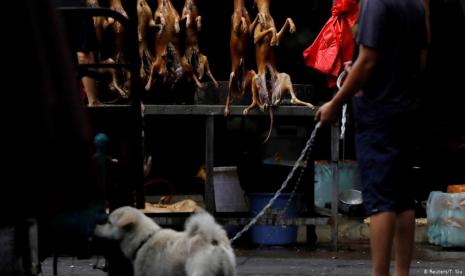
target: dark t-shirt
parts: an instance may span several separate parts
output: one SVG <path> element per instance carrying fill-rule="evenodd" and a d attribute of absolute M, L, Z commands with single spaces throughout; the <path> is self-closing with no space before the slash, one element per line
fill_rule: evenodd
<path fill-rule="evenodd" d="M 355 96 L 353 101 L 357 125 L 359 128 L 375 126 L 380 126 L 415 110 L 417 105 L 415 91 L 416 83 L 420 69 L 420 50 L 427 45 L 424 9 L 421 0 L 362 0 L 362 6 L 359 21 L 358 33 L 356 39 L 357 44 L 378 50 L 378 60 L 372 75 L 363 88 L 363 94 Z"/>

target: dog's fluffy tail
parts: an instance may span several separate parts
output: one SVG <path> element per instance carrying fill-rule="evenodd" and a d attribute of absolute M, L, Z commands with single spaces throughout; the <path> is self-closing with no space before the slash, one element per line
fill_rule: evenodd
<path fill-rule="evenodd" d="M 196 272 L 188 275 L 214 275 L 231 276 L 236 275 L 235 270 L 235 256 L 229 240 L 225 231 L 220 225 L 216 223 L 213 217 L 208 212 L 201 212 L 190 217 L 186 222 L 186 231 L 189 237 L 192 237 L 192 243 L 205 248 L 205 250 L 201 250 L 199 254 L 194 254 L 191 260 L 192 262 L 188 264 L 188 270 L 196 271 Z M 199 266 L 205 268 L 199 270 L 197 265 L 193 264 L 203 264 Z M 212 246 L 203 247 L 207 244 Z"/>
<path fill-rule="evenodd" d="M 185 228 L 188 235 L 191 236 L 199 235 L 209 242 L 214 245 L 218 244 L 222 244 L 226 243 L 229 244 L 229 240 L 226 233 L 222 227 L 216 223 L 213 217 L 209 213 L 205 212 L 201 212 L 195 214 L 188 219 L 186 223 L 186 227 Z"/>

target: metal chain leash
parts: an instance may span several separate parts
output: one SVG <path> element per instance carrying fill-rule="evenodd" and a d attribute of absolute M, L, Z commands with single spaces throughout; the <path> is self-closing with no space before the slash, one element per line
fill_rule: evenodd
<path fill-rule="evenodd" d="M 340 135 L 340 140 L 344 140 L 346 127 L 347 117 L 347 103 L 343 105 L 342 110 L 341 130 Z M 345 68 L 338 77 L 336 83 L 336 84 L 339 90 L 340 88 L 341 90 L 342 84 L 348 73 L 348 72 Z"/>
<path fill-rule="evenodd" d="M 302 152 L 303 156 L 303 161 L 299 162 L 302 164 L 296 164 L 298 169 L 300 166 L 300 172 L 298 176 L 295 184 L 289 196 L 289 197 L 284 206 L 278 213 L 272 224 L 274 226 L 276 226 L 283 218 L 287 210 L 290 206 L 292 202 L 303 177 L 308 165 L 308 161 L 311 155 L 313 144 L 310 146 L 308 150 Z M 263 240 L 265 240 L 264 244 L 271 238 L 277 229 L 278 228 L 273 228 L 268 234 L 266 238 Z M 288 179 L 292 179 L 293 175 Z M 312 137 L 309 138 L 312 139 Z"/>
<path fill-rule="evenodd" d="M 298 178 L 297 183 L 292 191 L 289 199 L 280 215 L 284 214 L 285 211 L 289 205 L 297 189 L 298 184 L 300 181 L 307 164 L 308 159 L 311 154 L 317 130 L 321 127 L 321 123 L 319 121 L 315 126 L 312 132 L 310 137 L 307 142 L 298 159 L 295 163 L 291 171 L 288 175 L 286 179 L 282 184 L 280 188 L 276 191 L 274 195 L 266 205 L 262 209 L 243 229 L 236 233 L 236 235 L 230 240 L 233 242 L 240 237 L 246 232 L 265 214 L 265 211 L 271 207 L 275 201 L 281 194 L 283 190 L 287 187 L 289 180 L 293 177 L 296 170 L 302 163 L 302 161 L 305 157 L 304 165 Z"/>
<path fill-rule="evenodd" d="M 342 108 L 342 113 L 341 126 L 340 140 L 344 140 L 345 136 L 346 125 L 347 119 L 347 104 L 344 104 Z"/>
<path fill-rule="evenodd" d="M 304 173 L 306 171 L 310 154 L 307 154 L 311 151 L 307 151 L 307 153 L 304 158 L 305 158 L 298 167 L 300 167 L 300 172 L 297 179 L 295 184 L 289 196 L 289 197 L 284 206 L 277 214 L 275 219 L 272 224 L 274 226 L 278 225 L 278 224 L 284 216 L 287 210 L 290 206 L 292 201 L 293 201 L 295 194 L 298 188 Z M 273 228 L 264 239 L 265 240 L 264 244 L 274 235 L 276 228 Z M 289 178 L 292 179 L 292 176 Z M 279 198 L 279 194 L 278 197 L 276 198 Z"/>

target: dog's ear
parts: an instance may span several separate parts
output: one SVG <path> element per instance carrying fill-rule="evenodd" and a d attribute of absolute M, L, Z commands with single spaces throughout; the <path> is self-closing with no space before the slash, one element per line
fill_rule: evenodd
<path fill-rule="evenodd" d="M 135 219 L 134 214 L 132 214 L 128 212 L 123 212 L 116 220 L 114 224 L 119 227 L 122 228 L 126 229 L 131 228 L 134 223 L 135 223 Z"/>

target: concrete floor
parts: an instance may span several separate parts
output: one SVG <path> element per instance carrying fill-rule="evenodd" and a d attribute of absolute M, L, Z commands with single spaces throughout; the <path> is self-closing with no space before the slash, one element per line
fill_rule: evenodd
<path fill-rule="evenodd" d="M 330 246 L 326 244 L 320 244 L 313 248 L 305 246 L 279 247 L 236 248 L 237 262 L 237 275 L 332 275 L 336 276 L 347 275 L 370 275 L 370 249 L 368 243 L 349 243 L 340 245 L 340 250 L 336 252 L 330 250 Z M 426 244 L 416 244 L 414 260 L 412 264 L 411 275 L 465 275 L 465 250 L 448 250 Z M 101 270 L 93 268 L 98 257 L 82 260 L 69 257 L 59 257 L 58 276 L 102 276 L 108 274 Z M 52 259 L 48 258 L 42 264 L 43 276 L 52 276 Z M 100 266 L 104 261 L 100 257 Z"/>

